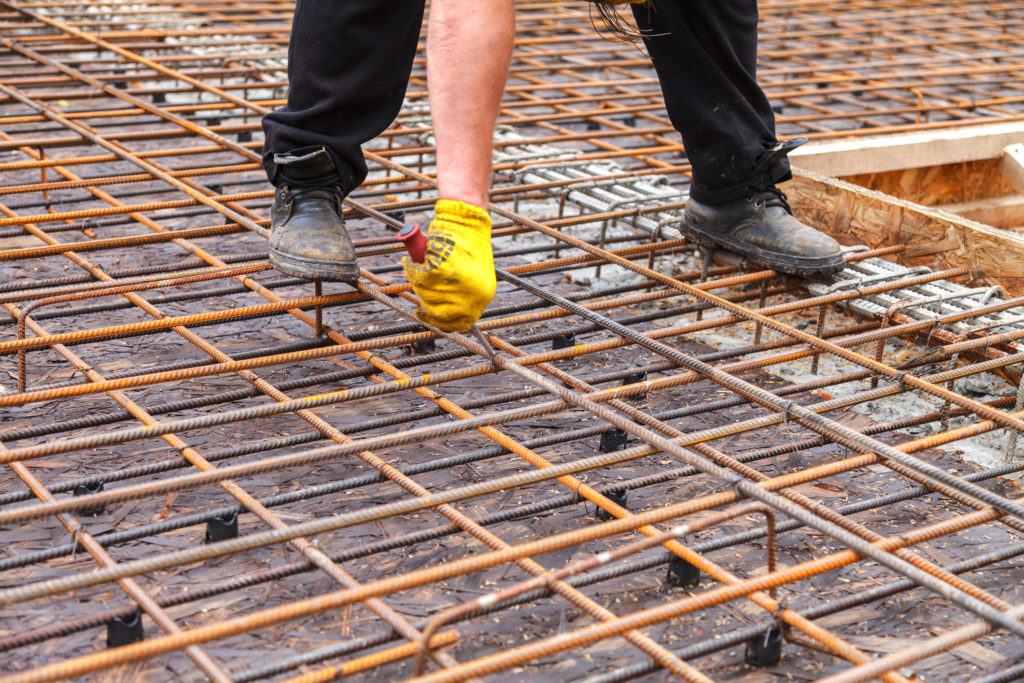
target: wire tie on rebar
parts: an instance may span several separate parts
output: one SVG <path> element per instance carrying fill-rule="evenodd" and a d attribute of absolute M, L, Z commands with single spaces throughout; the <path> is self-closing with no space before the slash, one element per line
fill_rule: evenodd
<path fill-rule="evenodd" d="M 772 613 L 772 621 L 768 625 L 765 632 L 763 642 L 763 647 L 768 647 L 772 632 L 779 624 L 779 622 L 776 617 L 777 612 L 778 608 Z"/>
<path fill-rule="evenodd" d="M 737 473 L 733 473 L 724 478 L 725 483 L 729 485 L 737 496 L 739 498 L 743 497 L 742 493 L 739 489 L 740 484 L 746 479 Z"/>
<path fill-rule="evenodd" d="M 783 426 L 788 426 L 789 420 L 789 413 L 794 403 L 791 399 L 782 404 L 781 417 L 781 422 Z"/>
<path fill-rule="evenodd" d="M 582 478 L 577 480 L 575 491 L 576 497 L 574 504 L 582 501 L 584 508 L 584 512 L 585 516 L 589 517 L 590 513 L 588 503 L 589 501 L 580 493 L 580 489 L 585 483 Z"/>
<path fill-rule="evenodd" d="M 773 619 L 768 625 L 763 638 L 757 637 L 747 641 L 744 656 L 744 661 L 747 665 L 758 668 L 776 665 L 781 658 L 782 646 L 782 624 L 775 619 L 773 614 Z"/>
<path fill-rule="evenodd" d="M 950 402 L 944 402 L 941 407 L 939 412 L 940 416 L 940 420 L 944 423 L 948 421 L 951 416 L 952 411 Z"/>
<path fill-rule="evenodd" d="M 908 389 L 906 383 L 905 378 L 908 373 L 907 371 L 899 371 L 894 377 L 895 380 L 899 382 L 902 391 L 907 391 Z"/>
<path fill-rule="evenodd" d="M 77 528 L 71 531 L 72 548 L 71 557 L 72 562 L 76 561 L 77 557 L 77 552 L 81 545 L 78 537 L 82 530 Z"/>

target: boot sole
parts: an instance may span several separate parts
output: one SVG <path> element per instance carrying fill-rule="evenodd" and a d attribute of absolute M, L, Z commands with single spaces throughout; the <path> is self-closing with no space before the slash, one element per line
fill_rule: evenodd
<path fill-rule="evenodd" d="M 359 265 L 355 262 L 329 262 L 307 259 L 284 253 L 271 248 L 269 252 L 269 259 L 274 268 L 288 275 L 302 279 L 353 283 L 359 279 Z"/>
<path fill-rule="evenodd" d="M 753 262 L 783 273 L 804 277 L 826 276 L 838 273 L 847 266 L 842 254 L 825 257 L 805 257 L 764 249 L 688 217 L 684 213 L 684 218 L 679 227 L 687 238 L 700 245 L 708 247 L 721 247 L 734 252 Z"/>

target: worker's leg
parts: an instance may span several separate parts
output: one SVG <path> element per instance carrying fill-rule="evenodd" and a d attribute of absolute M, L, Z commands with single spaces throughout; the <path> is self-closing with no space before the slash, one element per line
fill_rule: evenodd
<path fill-rule="evenodd" d="M 694 172 L 683 228 L 691 238 L 706 245 L 724 246 L 764 265 L 795 274 L 811 275 L 835 272 L 844 266 L 837 242 L 793 218 L 784 195 L 774 185 L 791 177 L 784 149 L 776 145 L 774 114 L 767 98 L 756 82 L 756 65 L 758 12 L 756 0 L 652 0 L 633 9 L 659 76 L 672 124 L 680 131 Z"/>
<path fill-rule="evenodd" d="M 490 239 L 491 222 L 485 207 L 491 176 L 494 126 L 508 69 L 514 38 L 514 8 L 512 0 L 432 0 L 428 28 L 427 59 L 429 92 L 437 149 L 437 173 L 440 198 L 429 231 L 428 251 L 424 265 L 405 261 L 405 272 L 420 300 L 419 316 L 423 320 L 447 330 L 465 329 L 475 322 L 495 293 L 495 276 Z"/>
<path fill-rule="evenodd" d="M 768 100 L 756 79 L 758 39 L 758 4 L 756 0 L 652 0 L 633 8 L 639 29 L 649 37 L 644 40 L 665 94 L 665 101 L 673 124 L 681 134 L 694 173 L 690 193 L 698 201 L 720 203 L 742 198 L 751 181 L 751 172 L 766 146 L 775 142 L 775 118 Z M 779 180 L 789 169 L 783 161 L 772 170 L 772 180 Z"/>
<path fill-rule="evenodd" d="M 652 0 L 633 7 L 638 26 L 648 37 L 645 42 L 657 70 L 672 123 L 681 133 L 693 171 L 692 196 L 700 201 L 720 203 L 743 197 L 751 181 L 751 171 L 765 148 L 775 142 L 774 114 L 767 98 L 755 80 L 758 13 L 756 0 Z M 771 170 L 772 180 L 778 181 L 788 173 L 788 165 L 782 162 Z"/>
<path fill-rule="evenodd" d="M 360 145 L 376 137 L 392 123 L 402 104 L 416 51 L 425 0 L 297 0 L 289 48 L 289 92 L 287 106 L 264 117 L 264 168 L 276 188 L 270 240 L 270 260 L 277 269 L 302 278 L 351 281 L 359 277 L 355 254 L 341 217 L 341 199 L 363 182 L 367 172 Z"/>
<path fill-rule="evenodd" d="M 437 147 L 437 169 L 440 197 L 485 207 L 491 178 L 494 126 L 506 79 L 514 40 L 514 8 L 512 0 L 436 0 L 432 2 L 428 28 L 427 63 L 429 94 Z"/>
<path fill-rule="evenodd" d="M 423 14 L 424 0 L 297 0 L 288 52 L 288 100 L 286 106 L 264 117 L 263 126 L 266 138 L 263 156 L 268 177 L 274 182 L 279 169 L 272 156 L 312 148 L 325 147 L 332 156 L 346 194 L 359 186 L 367 172 L 360 146 L 380 134 L 393 122 L 402 105 L 417 46 Z"/>

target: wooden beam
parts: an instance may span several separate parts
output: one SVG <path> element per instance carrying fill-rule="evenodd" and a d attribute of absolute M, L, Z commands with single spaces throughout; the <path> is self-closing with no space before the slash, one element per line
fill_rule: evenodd
<path fill-rule="evenodd" d="M 934 166 L 999 157 L 1006 146 L 1024 142 L 1024 122 L 976 125 L 922 132 L 808 144 L 793 151 L 789 156 L 794 167 L 834 177 Z"/>
<path fill-rule="evenodd" d="M 994 227 L 1005 228 L 1024 226 L 1024 195 L 1017 194 L 1000 197 L 992 197 L 957 203 L 938 205 L 934 208 L 965 218 Z"/>
<path fill-rule="evenodd" d="M 1024 144 L 1014 144 L 1005 148 L 997 164 L 998 170 L 1009 183 L 1020 193 L 1024 194 Z"/>
<path fill-rule="evenodd" d="M 797 217 L 826 232 L 847 245 L 865 244 L 873 248 L 895 245 L 907 245 L 907 250 L 895 258 L 904 265 L 925 265 L 935 268 L 968 267 L 974 271 L 974 281 L 1003 286 L 1010 296 L 1024 295 L 1024 236 L 990 227 L 943 211 L 916 204 L 812 172 L 796 171 L 793 179 L 785 187 Z"/>

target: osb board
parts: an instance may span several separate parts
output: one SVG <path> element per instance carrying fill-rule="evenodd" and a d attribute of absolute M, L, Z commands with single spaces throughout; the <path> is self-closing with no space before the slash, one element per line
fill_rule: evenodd
<path fill-rule="evenodd" d="M 902 244 L 909 248 L 897 257 L 903 265 L 925 265 L 935 268 L 968 267 L 975 270 L 976 282 L 1003 286 L 1010 296 L 1024 295 L 1024 237 L 843 181 L 796 169 L 793 180 L 785 185 L 796 215 L 848 245 L 865 244 L 873 248 Z"/>
<path fill-rule="evenodd" d="M 841 178 L 854 184 L 928 206 L 967 202 L 980 199 L 1008 196 L 1015 193 L 1015 189 L 1007 182 L 997 168 L 997 158 L 993 158 L 926 167 L 847 176 Z"/>

